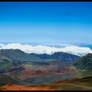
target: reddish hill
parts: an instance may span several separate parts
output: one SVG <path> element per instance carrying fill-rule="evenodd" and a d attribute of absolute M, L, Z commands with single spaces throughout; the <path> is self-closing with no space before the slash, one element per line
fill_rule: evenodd
<path fill-rule="evenodd" d="M 48 74 L 73 74 L 77 72 L 79 72 L 73 67 L 74 68 L 70 67 L 72 68 L 68 67 L 63 68 L 65 69 L 59 70 L 58 69 L 52 66 L 51 66 L 47 69 L 42 67 L 38 70 L 23 70 L 22 73 L 24 75 L 40 75 L 45 74 L 43 75 Z M 54 68 L 54 71 L 50 71 L 50 67 L 52 70 Z M 53 67 L 53 68 L 52 69 L 52 67 Z"/>

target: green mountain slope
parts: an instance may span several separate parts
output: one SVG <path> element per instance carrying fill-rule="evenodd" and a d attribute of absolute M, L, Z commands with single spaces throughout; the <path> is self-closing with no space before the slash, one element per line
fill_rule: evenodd
<path fill-rule="evenodd" d="M 80 58 L 74 63 L 74 65 L 80 72 L 77 77 L 85 77 L 92 76 L 92 54 L 87 54 L 87 55 Z"/>
<path fill-rule="evenodd" d="M 3 56 L 0 56 L 0 69 L 1 71 L 5 69 L 6 69 L 12 65 L 12 61 L 10 59 Z"/>

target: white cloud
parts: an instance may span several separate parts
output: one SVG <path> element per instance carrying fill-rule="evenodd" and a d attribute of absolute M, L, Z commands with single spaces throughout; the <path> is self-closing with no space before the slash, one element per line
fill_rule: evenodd
<path fill-rule="evenodd" d="M 0 49 L 19 49 L 27 53 L 34 53 L 41 54 L 46 53 L 47 54 L 51 54 L 55 52 L 65 52 L 77 55 L 82 56 L 88 53 L 92 53 L 92 50 L 90 48 L 84 47 L 75 46 L 69 45 L 70 46 L 67 45 L 64 47 L 59 48 L 55 47 L 48 46 L 42 45 L 38 45 L 34 46 L 27 44 L 12 43 L 11 43 L 9 44 L 0 44 Z"/>

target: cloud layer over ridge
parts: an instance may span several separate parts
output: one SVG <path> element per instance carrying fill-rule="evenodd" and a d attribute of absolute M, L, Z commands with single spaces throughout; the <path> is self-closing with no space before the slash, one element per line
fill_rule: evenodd
<path fill-rule="evenodd" d="M 43 45 L 39 45 L 33 46 L 29 44 L 25 44 L 15 43 L 10 43 L 8 44 L 0 44 L 0 49 L 19 49 L 27 53 L 31 53 L 44 54 L 44 53 L 49 54 L 53 54 L 55 52 L 64 52 L 73 54 L 77 55 L 82 56 L 89 53 L 92 53 L 92 50 L 90 48 L 86 47 L 82 47 L 71 45 L 67 45 L 64 47 L 59 48 L 55 47 L 47 46 Z"/>

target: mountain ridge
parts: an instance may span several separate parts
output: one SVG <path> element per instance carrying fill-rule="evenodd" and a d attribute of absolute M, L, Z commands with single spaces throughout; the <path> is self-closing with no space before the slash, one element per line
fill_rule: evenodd
<path fill-rule="evenodd" d="M 40 54 L 30 53 L 32 54 L 26 53 L 18 49 L 1 49 L 0 52 L 0 56 L 4 56 L 12 59 L 13 60 L 26 61 L 35 61 L 48 60 L 52 59 L 61 61 L 66 62 L 70 62 L 77 61 L 75 60 L 79 58 L 79 56 L 67 53 L 63 52 L 56 52 L 51 55 L 45 54 Z"/>

